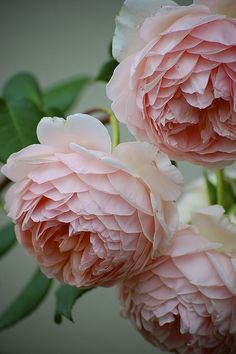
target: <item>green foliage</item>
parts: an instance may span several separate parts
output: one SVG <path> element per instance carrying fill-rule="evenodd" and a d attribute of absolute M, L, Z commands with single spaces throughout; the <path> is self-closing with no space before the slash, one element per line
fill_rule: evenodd
<path fill-rule="evenodd" d="M 231 187 L 232 192 L 235 202 L 236 200 L 236 179 L 234 178 L 229 178 L 228 181 Z"/>
<path fill-rule="evenodd" d="M 39 109 L 34 103 L 29 100 L 25 98 L 19 98 L 7 102 L 1 98 L 0 101 L 0 160 L 5 163 L 9 155 L 33 143 L 37 143 L 36 128 L 39 121 L 43 115 Z"/>
<path fill-rule="evenodd" d="M 7 101 L 24 98 L 29 100 L 39 107 L 42 107 L 43 104 L 42 99 L 42 93 L 39 85 L 36 79 L 32 74 L 26 73 L 19 73 L 10 78 L 6 83 L 3 88 L 3 98 Z"/>
<path fill-rule="evenodd" d="M 209 178 L 208 172 L 205 168 L 204 173 L 204 177 L 207 189 L 208 197 L 208 201 L 210 205 L 219 204 L 220 204 L 225 208 L 226 212 L 226 213 L 230 212 L 236 203 L 236 179 L 231 178 L 225 174 L 223 173 L 222 173 L 220 181 L 218 179 L 216 184 L 211 181 Z M 221 183 L 220 190 L 221 188 L 221 197 L 223 198 L 223 202 L 219 200 L 219 185 L 216 185 L 220 182 Z"/>
<path fill-rule="evenodd" d="M 208 196 L 208 201 L 210 205 L 213 205 L 217 203 L 217 194 L 216 187 L 210 180 L 208 174 L 208 172 L 205 168 L 204 170 L 204 177 L 206 185 Z"/>
<path fill-rule="evenodd" d="M 0 229 L 0 257 L 2 257 L 5 253 L 9 251 L 14 244 L 15 244 L 16 240 L 14 229 L 14 225 L 13 224 L 9 224 Z"/>
<path fill-rule="evenodd" d="M 38 123 L 43 116 L 54 115 L 65 116 L 72 107 L 76 100 L 80 98 L 82 94 L 92 80 L 87 76 L 80 76 L 74 79 L 56 85 L 48 89 L 43 93 L 37 81 L 34 76 L 28 73 L 21 73 L 15 75 L 8 80 L 5 85 L 0 100 L 0 161 L 5 163 L 9 155 L 27 146 L 38 142 L 36 134 L 36 130 Z"/>
<path fill-rule="evenodd" d="M 36 128 L 39 121 L 44 114 L 43 109 L 42 95 L 40 87 L 34 76 L 28 73 L 19 73 L 10 78 L 3 87 L 3 93 L 2 91 L 3 98 L 0 98 L 0 160 L 5 163 L 9 155 L 33 143 L 37 143 Z"/>
<path fill-rule="evenodd" d="M 226 212 L 229 212 L 236 203 L 236 197 L 235 188 L 236 190 L 235 180 L 225 176 L 224 179 L 224 192 L 223 190 L 224 196 L 224 205 Z"/>
<path fill-rule="evenodd" d="M 52 87 L 46 90 L 43 94 L 43 98 L 46 110 L 53 114 L 58 115 L 58 112 L 61 112 L 62 115 L 65 115 L 73 106 L 77 100 L 81 97 L 85 90 L 92 81 L 92 79 L 88 76 L 79 76 L 79 77 L 63 82 Z"/>
<path fill-rule="evenodd" d="M 62 285 L 57 289 L 56 294 L 56 308 L 55 315 L 54 319 L 57 324 L 60 324 L 62 321 L 62 316 L 64 316 L 65 317 L 71 321 L 73 321 L 72 314 L 72 310 L 75 303 L 77 299 L 81 297 L 82 295 L 91 290 L 93 289 L 91 288 L 77 288 L 72 286 L 66 285 Z"/>
<path fill-rule="evenodd" d="M 53 280 L 47 278 L 42 274 L 40 270 L 37 270 L 30 281 L 18 296 L 0 316 L 0 330 L 4 330 L 12 326 L 32 313 L 40 304 L 45 298 L 49 290 Z"/>
<path fill-rule="evenodd" d="M 109 61 L 102 65 L 102 66 L 96 78 L 96 81 L 101 81 L 108 82 L 112 76 L 113 73 L 118 64 L 118 62 L 114 59 L 113 58 L 109 60 Z"/>

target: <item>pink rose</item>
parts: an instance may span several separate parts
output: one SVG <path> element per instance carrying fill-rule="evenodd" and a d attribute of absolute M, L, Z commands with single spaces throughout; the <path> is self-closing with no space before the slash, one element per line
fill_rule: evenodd
<path fill-rule="evenodd" d="M 221 243 L 211 242 L 199 234 L 197 230 L 190 225 L 182 228 L 175 234 L 171 248 L 155 261 L 150 269 L 122 283 L 120 290 L 120 298 L 122 306 L 122 311 L 125 316 L 131 319 L 143 336 L 153 344 L 160 347 L 165 351 L 184 354 L 227 354 L 234 354 L 236 350 L 236 273 L 235 260 L 221 249 Z M 227 232 L 219 228 L 222 232 L 222 240 Z"/>
<path fill-rule="evenodd" d="M 182 159 L 211 168 L 219 168 L 231 163 L 236 159 L 236 18 L 236 9 L 235 0 L 195 0 L 193 5 L 187 6 L 179 6 L 171 0 L 126 0 L 116 21 L 116 27 L 113 43 L 113 54 L 121 63 L 116 69 L 110 82 L 107 87 L 107 95 L 113 101 L 112 108 L 118 119 L 127 125 L 130 131 L 140 140 L 150 142 L 157 145 L 173 159 Z"/>
<path fill-rule="evenodd" d="M 32 145 L 10 156 L 2 172 L 15 183 L 9 190 L 6 197 L 6 207 L 8 214 L 16 224 L 16 232 L 19 242 L 34 256 L 46 275 L 75 286 L 109 285 L 120 279 L 139 272 L 155 257 L 160 243 L 164 243 L 172 236 L 178 224 L 176 208 L 172 201 L 179 196 L 182 176 L 165 155 L 147 143 L 128 143 L 119 145 L 112 153 L 110 137 L 105 127 L 97 119 L 81 114 L 68 117 L 66 121 L 61 118 L 43 118 L 38 125 L 37 133 L 40 144 Z"/>

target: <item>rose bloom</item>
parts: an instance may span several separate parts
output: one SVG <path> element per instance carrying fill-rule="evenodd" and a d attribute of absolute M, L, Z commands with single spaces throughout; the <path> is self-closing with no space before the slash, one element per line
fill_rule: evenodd
<path fill-rule="evenodd" d="M 138 275 L 123 282 L 120 288 L 120 298 L 123 315 L 131 319 L 143 336 L 149 341 L 163 350 L 178 353 L 190 354 L 194 353 L 199 354 L 226 354 L 236 352 L 236 269 L 235 263 L 236 225 L 232 230 L 226 221 L 220 206 L 209 207 L 208 215 L 197 214 L 198 222 L 193 226 L 182 226 L 175 236 L 170 249 L 157 259 L 149 269 Z M 195 226 L 201 224 L 201 233 Z M 219 225 L 216 237 L 214 239 L 214 232 Z"/>
<path fill-rule="evenodd" d="M 182 159 L 211 168 L 219 168 L 232 163 L 236 158 L 236 5 L 235 0 L 195 0 L 193 5 L 187 6 L 178 6 L 173 0 L 126 0 L 116 21 L 116 27 L 113 43 L 113 54 L 116 59 L 121 62 L 116 69 L 110 82 L 107 87 L 107 95 L 113 101 L 112 108 L 119 120 L 127 125 L 130 131 L 140 140 L 150 142 L 157 145 L 173 159 Z"/>
<path fill-rule="evenodd" d="M 87 115 L 78 114 L 68 117 L 66 121 L 61 118 L 43 118 L 38 125 L 37 133 L 40 144 L 32 145 L 10 156 L 2 171 L 10 179 L 15 182 L 6 195 L 6 207 L 8 214 L 16 224 L 15 230 L 18 240 L 37 261 L 46 275 L 75 286 L 109 285 L 118 280 L 141 271 L 157 253 L 160 243 L 165 244 L 172 236 L 179 223 L 175 205 L 172 201 L 179 196 L 182 176 L 165 155 L 147 143 L 125 143 L 118 146 L 111 153 L 111 141 L 107 130 L 98 120 Z"/>

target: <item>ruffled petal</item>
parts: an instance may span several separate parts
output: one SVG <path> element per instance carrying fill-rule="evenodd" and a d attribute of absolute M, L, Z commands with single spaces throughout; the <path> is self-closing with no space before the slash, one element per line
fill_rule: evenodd
<path fill-rule="evenodd" d="M 219 251 L 223 252 L 231 256 L 236 257 L 236 225 L 230 222 L 227 216 L 224 216 L 224 210 L 222 206 L 218 205 L 214 205 L 206 208 L 200 209 L 192 213 L 192 221 L 194 226 L 196 226 L 200 233 L 209 240 L 220 244 Z"/>
<path fill-rule="evenodd" d="M 183 181 L 183 177 L 179 170 L 173 165 L 171 163 L 168 157 L 154 146 L 146 143 L 136 142 L 129 143 L 123 143 L 116 147 L 114 153 L 120 160 L 124 162 L 140 175 L 153 191 L 153 193 L 160 195 L 163 200 L 176 200 L 180 194 Z"/>
<path fill-rule="evenodd" d="M 58 150 L 57 148 L 50 146 L 46 146 L 38 144 L 27 146 L 27 147 L 18 152 L 12 154 L 8 159 L 6 164 L 1 168 L 1 172 L 7 177 L 15 182 L 21 180 L 26 177 L 28 173 L 37 168 L 39 164 L 44 164 L 44 163 L 57 161 L 57 159 L 54 155 Z"/>
<path fill-rule="evenodd" d="M 111 152 L 111 142 L 109 134 L 107 130 L 102 123 L 98 120 L 88 115 L 79 113 L 74 115 L 68 116 L 66 120 L 56 117 L 52 118 L 46 117 L 41 120 L 38 125 L 37 130 L 37 135 L 39 140 L 41 144 L 52 146 L 58 148 L 63 152 L 70 152 L 70 143 L 75 143 L 89 149 L 93 150 L 97 150 L 107 152 Z"/>
<path fill-rule="evenodd" d="M 173 6 L 177 5 L 174 1 L 170 0 L 143 0 L 139 1 L 135 0 L 126 0 L 123 5 L 121 9 L 120 13 L 116 18 L 116 26 L 115 33 L 113 39 L 113 56 L 119 61 L 121 61 L 130 55 L 139 50 L 144 46 L 144 42 L 140 36 L 139 29 L 146 18 L 150 17 L 154 15 L 164 6 Z"/>

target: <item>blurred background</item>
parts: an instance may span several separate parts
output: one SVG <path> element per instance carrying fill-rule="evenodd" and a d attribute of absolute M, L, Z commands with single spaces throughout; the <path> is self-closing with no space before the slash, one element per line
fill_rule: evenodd
<path fill-rule="evenodd" d="M 1 47 L 0 88 L 7 79 L 18 71 L 25 71 L 34 73 L 44 87 L 79 74 L 88 73 L 95 76 L 102 64 L 108 59 L 108 47 L 114 31 L 114 19 L 122 4 L 123 0 L 39 0 L 0 0 L 0 39 Z M 25 320 L 13 327 L 0 333 L 0 354 L 96 354 L 100 353 L 125 354 L 133 353 L 138 354 L 156 354 L 161 353 L 138 334 L 130 322 L 121 318 L 119 312 L 119 306 L 115 288 L 105 289 L 101 288 L 90 292 L 79 300 L 74 308 L 74 324 L 65 319 L 61 325 L 56 325 L 53 321 L 55 301 L 53 288 L 48 297 L 38 310 Z M 10 253 L 1 259 L 0 266 L 0 312 L 6 307 L 21 289 L 28 280 L 36 267 L 35 262 L 17 245 Z M 82 111 L 96 106 L 109 107 L 109 103 L 105 95 L 105 84 L 97 83 L 88 89 L 80 103 L 73 112 Z M 200 170 L 196 167 L 188 166 L 181 164 L 181 168 L 187 181 L 200 174 Z M 122 131 L 122 141 L 132 139 L 123 126 Z M 181 1 L 181 4 L 190 3 Z"/>

